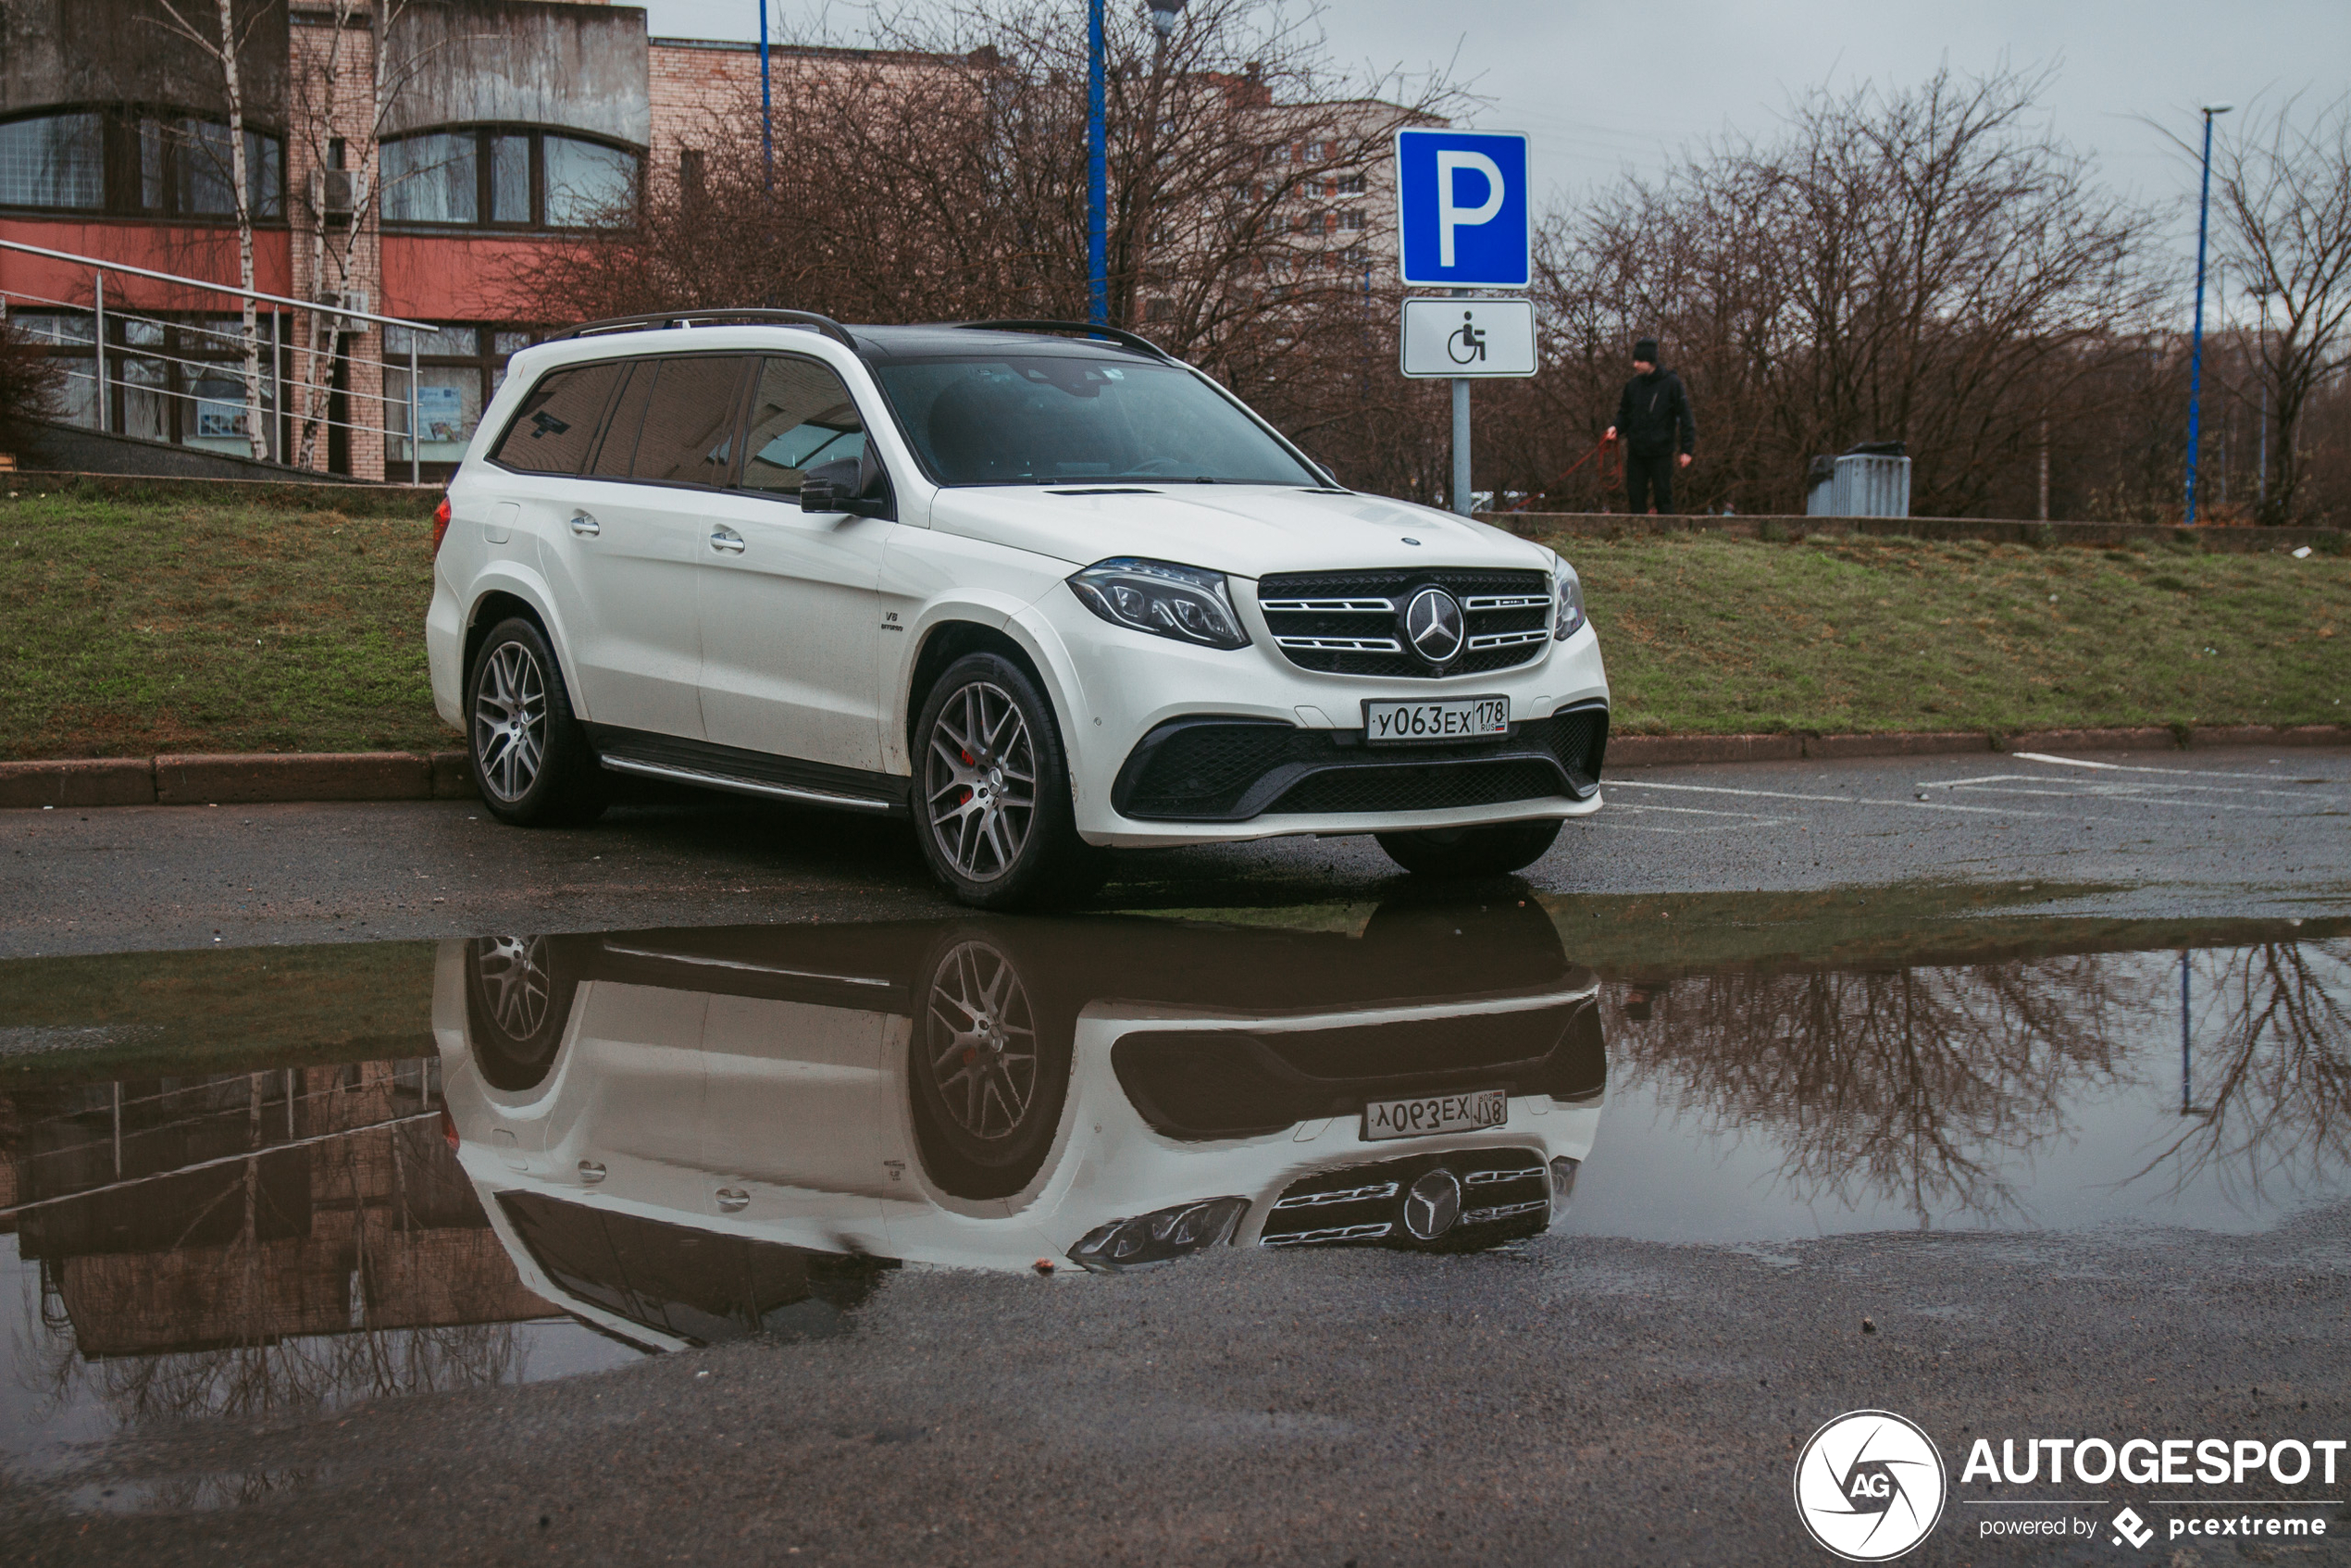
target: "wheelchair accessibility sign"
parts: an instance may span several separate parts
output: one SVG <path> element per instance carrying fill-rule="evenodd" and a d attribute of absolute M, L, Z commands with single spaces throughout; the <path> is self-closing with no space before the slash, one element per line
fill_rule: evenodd
<path fill-rule="evenodd" d="M 1533 376 L 1537 371 L 1534 303 L 1523 297 L 1497 299 L 1413 298 L 1404 301 L 1400 369 L 1407 378 L 1499 378 Z"/>

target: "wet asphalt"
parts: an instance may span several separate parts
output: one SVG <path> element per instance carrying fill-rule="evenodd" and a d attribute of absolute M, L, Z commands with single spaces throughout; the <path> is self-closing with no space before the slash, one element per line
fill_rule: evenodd
<path fill-rule="evenodd" d="M 1955 1457 L 1974 1437 L 2351 1438 L 2351 1205 L 2319 1204 L 2246 1236 L 2115 1225 L 2076 1234 L 1890 1233 L 1690 1247 L 1566 1235 L 1467 1257 L 1220 1251 L 1147 1276 L 1088 1279 L 909 1271 L 879 1291 L 842 1338 L 750 1341 L 553 1382 L 383 1401 L 320 1415 L 149 1428 L 28 1486 L 0 1482 L 0 1562 L 1227 1563 L 1830 1562 L 1800 1528 L 1789 1491 L 1797 1448 L 1839 1412 L 1882 1407 L 1918 1421 Z M 911 849 L 890 829 L 761 810 L 640 805 L 584 832 L 515 834 L 464 803 L 0 813 L 0 956 L 747 921 L 868 919 L 944 913 Z M 2096 754 L 2102 769 L 2000 756 L 1651 770 L 1616 778 L 1600 816 L 1571 827 L 1528 884 L 1560 895 L 1869 889 L 1923 880 L 2051 885 L 2053 911 L 2156 919 L 2339 916 L 2351 912 L 2351 753 Z M 2091 1533 L 2061 1541 L 1983 1537 L 1990 1488 L 1955 1484 L 1941 1524 L 1906 1562 L 2332 1562 L 2351 1535 L 2351 1467 L 2338 1487 L 2074 1488 Z M 1104 897 L 1111 907 L 1210 911 L 1378 897 L 1397 881 L 1375 847 L 1338 840 L 1185 852 L 1132 862 Z M 2208 1502 L 2327 1498 L 2323 1540 L 2169 1538 L 2189 1493 Z M 2158 1528 L 2145 1550 L 2118 1545 L 2104 1523 L 2127 1501 Z"/>
<path fill-rule="evenodd" d="M 590 828 L 526 832 L 504 828 L 470 802 L 0 811 L 0 957 L 290 942 L 819 919 L 893 919 L 950 913 L 903 826 L 702 798 L 620 806 Z M 2086 753 L 2088 767 L 1985 753 L 1944 757 L 1641 769 L 1611 776 L 1602 813 L 1573 823 L 1524 878 L 1545 893 L 1785 890 L 1932 879 L 2102 884 L 2109 912 L 2152 915 L 2292 915 L 2339 908 L 2351 895 L 2351 751 L 2310 750 Z M 1403 879 L 1369 840 L 1288 840 L 1126 855 L 1099 902 L 1107 908 L 1230 908 L 1377 899 Z"/>

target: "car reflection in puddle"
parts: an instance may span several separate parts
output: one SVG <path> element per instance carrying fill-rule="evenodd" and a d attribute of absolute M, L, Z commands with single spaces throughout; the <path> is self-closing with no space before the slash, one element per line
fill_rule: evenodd
<path fill-rule="evenodd" d="M 528 1288 L 620 1338 L 664 1349 L 761 1332 L 824 1333 L 896 1262 L 1071 1274 L 1151 1267 L 1218 1245 L 1300 1248 L 1367 1245 L 1436 1252 L 1489 1248 L 1545 1231 L 1591 1144 L 1607 1078 L 1594 974 L 1571 964 L 1541 908 L 1509 902 L 1482 909 L 1385 906 L 1356 934 L 1215 928 L 1151 920 L 963 918 L 944 923 L 644 932 L 449 942 L 441 951 L 435 1008 L 449 1137 Z"/>
<path fill-rule="evenodd" d="M 541 1379 L 756 1334 L 801 1339 L 840 1332 L 896 1267 L 1051 1271 L 1043 1289 L 1225 1249 L 1277 1259 L 1358 1246 L 1434 1255 L 1549 1238 L 1539 1258 L 1570 1257 L 1578 1235 L 1746 1245 L 1844 1230 L 2074 1228 L 2120 1221 L 2244 1232 L 2351 1192 L 2351 921 L 2108 922 L 1930 905 L 1865 927 L 1809 897 L 1684 899 L 1671 912 L 1529 896 L 1471 908 L 1420 903 L 1159 915 L 627 932 L 15 962 L 0 977 L 0 1039 L 37 1044 L 0 1064 L 0 1291 L 19 1312 L 0 1336 L 0 1471 L 63 1482 L 87 1444 L 192 1417 L 292 1419 L 374 1399 Z M 106 1475 L 74 1507 L 226 1507 L 305 1483 L 300 1475 Z"/>

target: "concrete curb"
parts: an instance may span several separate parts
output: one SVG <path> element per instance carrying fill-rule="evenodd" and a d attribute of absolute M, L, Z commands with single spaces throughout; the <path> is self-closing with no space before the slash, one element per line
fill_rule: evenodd
<path fill-rule="evenodd" d="M 1611 767 L 1775 760 L 1860 758 L 1941 754 L 2034 752 L 2178 750 L 2183 742 L 2171 728 L 2149 727 L 2025 731 L 1998 736 L 1984 732 L 1910 732 L 1822 735 L 1797 733 L 1718 736 L 1611 736 L 1606 761 Z M 2315 725 L 2295 727 L 2232 726 L 2195 727 L 2183 744 L 2196 750 L 2222 746 L 2351 746 L 2351 726 Z"/>
<path fill-rule="evenodd" d="M 156 757 L 0 763 L 0 808 L 79 807 L 148 804 L 194 805 L 298 802 L 474 799 L 468 754 L 460 751 L 427 753 L 178 754 Z"/>
<path fill-rule="evenodd" d="M 174 754 L 145 758 L 0 762 L 0 808 L 476 799 L 467 753 L 446 751 L 425 753 Z M 1797 732 L 1720 736 L 1619 735 L 1610 740 L 1607 761 L 1612 766 L 2007 753 L 2178 750 L 2182 740 L 2169 728 L 2036 730 L 1996 736 L 1984 732 L 1911 732 L 1815 735 Z M 2351 746 L 2351 725 L 2298 727 L 2219 726 L 2192 728 L 2184 744 L 2196 750 L 2221 746 Z"/>

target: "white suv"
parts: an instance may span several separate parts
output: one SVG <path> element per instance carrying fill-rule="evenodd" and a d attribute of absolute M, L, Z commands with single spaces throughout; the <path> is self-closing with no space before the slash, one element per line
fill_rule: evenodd
<path fill-rule="evenodd" d="M 1445 512 L 1348 492 L 1227 392 L 1140 337 L 1044 321 L 850 329 L 807 312 L 688 312 L 586 326 L 517 355 L 450 485 L 426 638 L 438 712 L 467 732 L 483 803 L 509 823 L 581 822 L 603 809 L 608 773 L 655 778 L 852 811 L 912 816 L 928 863 L 956 898 L 987 908 L 1032 903 L 1099 882 L 1105 848 L 1370 832 L 1408 870 L 1464 877 L 1516 870 L 1545 852 L 1563 818 L 1597 810 L 1609 708 L 1603 665 L 1573 569 L 1549 550 Z"/>

